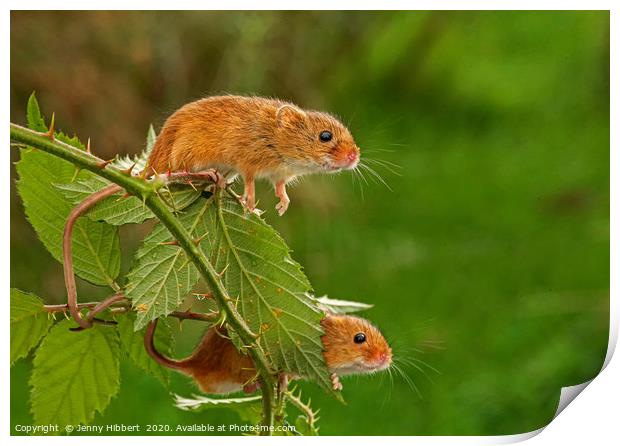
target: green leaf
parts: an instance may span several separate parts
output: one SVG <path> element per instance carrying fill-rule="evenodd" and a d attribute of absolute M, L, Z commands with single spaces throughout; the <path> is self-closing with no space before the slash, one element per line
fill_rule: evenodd
<path fill-rule="evenodd" d="M 28 127 L 33 130 L 40 132 L 44 132 L 47 131 L 47 127 L 43 118 L 40 111 L 37 99 L 34 92 L 30 96 L 28 100 L 27 107 L 27 119 Z"/>
<path fill-rule="evenodd" d="M 53 327 L 36 352 L 33 371 L 30 379 L 32 412 L 35 424 L 58 424 L 59 426 L 83 424 L 91 422 L 97 412 L 102 412 L 119 389 L 119 360 L 120 350 L 118 333 L 115 327 L 96 325 L 89 329 L 78 332 L 68 330 L 76 325 L 66 319 Z"/>
<path fill-rule="evenodd" d="M 138 367 L 158 379 L 167 387 L 169 384 L 169 370 L 161 366 L 149 356 L 144 347 L 144 341 L 145 329 L 138 331 L 134 331 L 135 313 L 131 312 L 125 316 L 120 317 L 118 324 L 118 328 L 123 349 Z M 167 356 L 172 356 L 172 333 L 169 324 L 164 320 L 160 320 L 154 337 L 155 346 L 158 351 Z"/>
<path fill-rule="evenodd" d="M 18 175 L 17 188 L 23 202 L 26 215 L 42 242 L 55 259 L 62 262 L 62 237 L 66 220 L 73 207 L 52 184 L 69 182 L 75 175 L 76 169 L 71 163 L 49 154 L 31 149 L 20 150 L 21 157 L 16 166 Z M 120 247 L 117 229 L 107 224 L 94 222 L 86 218 L 80 218 L 75 226 L 72 246 L 75 273 L 82 278 L 96 285 L 110 285 L 118 275 L 120 270 Z M 41 117 L 35 97 L 31 96 L 28 106 L 28 120 L 30 126 L 35 127 L 40 124 Z M 77 138 L 70 138 L 63 134 L 58 133 L 56 137 L 79 148 L 81 144 Z M 85 172 L 81 172 L 77 178 L 84 178 Z"/>
<path fill-rule="evenodd" d="M 145 238 L 134 259 L 133 264 L 127 276 L 126 296 L 132 301 L 133 307 L 138 310 L 135 329 L 140 329 L 153 319 L 168 314 L 176 309 L 198 281 L 199 275 L 197 270 L 180 247 L 173 245 L 165 245 L 161 243 L 175 241 L 164 225 L 158 223 L 150 234 Z M 179 217 L 180 224 L 196 238 L 204 234 L 204 217 L 210 208 L 209 203 L 213 200 L 201 198 L 183 212 Z"/>
<path fill-rule="evenodd" d="M 214 398 L 203 396 L 193 395 L 193 398 L 185 398 L 175 394 L 175 404 L 177 408 L 188 411 L 201 412 L 206 410 L 224 408 L 236 411 L 241 419 L 251 424 L 258 424 L 261 416 L 261 395 L 256 396 L 240 397 Z"/>
<path fill-rule="evenodd" d="M 180 222 L 193 238 L 201 238 L 200 246 L 216 270 L 224 271 L 223 284 L 232 298 L 239 298 L 238 309 L 254 333 L 262 333 L 260 340 L 275 367 L 318 382 L 326 389 L 331 390 L 331 383 L 322 352 L 320 320 L 324 315 L 306 294 L 311 287 L 299 264 L 291 259 L 289 249 L 279 235 L 257 215 L 244 215 L 244 209 L 236 199 L 219 194 L 208 199 L 200 198 L 181 215 Z M 140 329 L 152 320 L 176 309 L 198 281 L 198 272 L 180 247 L 161 244 L 174 240 L 162 224 L 156 226 L 138 251 L 129 275 L 126 293 L 139 313 L 135 328 Z"/>
<path fill-rule="evenodd" d="M 311 287 L 299 264 L 291 258 L 289 248 L 275 230 L 255 214 L 247 215 L 239 202 L 227 195 L 218 194 L 203 222 L 206 238 L 200 245 L 208 255 L 211 262 L 218 271 L 226 270 L 223 283 L 230 296 L 239 299 L 238 309 L 253 331 L 262 334 L 259 340 L 275 367 L 318 382 L 325 389 L 331 391 L 331 383 L 328 370 L 323 357 L 323 346 L 320 338 L 323 333 L 320 324 L 323 314 L 306 294 Z"/>
<path fill-rule="evenodd" d="M 323 311 L 335 314 L 343 314 L 356 312 L 366 310 L 372 308 L 374 305 L 357 302 L 335 299 L 331 299 L 326 296 L 316 297 L 312 295 L 308 295 L 309 298 L 315 301 L 316 305 Z"/>
<path fill-rule="evenodd" d="M 42 242 L 55 259 L 62 263 L 62 240 L 65 223 L 73 205 L 66 201 L 58 190 L 54 187 L 53 183 L 69 181 L 75 172 L 75 168 L 68 162 L 47 153 L 25 149 L 21 151 L 21 158 L 16 167 L 19 177 L 17 188 L 23 202 L 26 215 Z M 87 218 L 80 218 L 75 224 L 72 247 L 75 273 L 82 278 L 96 285 L 110 285 L 118 275 L 120 270 L 120 246 L 117 228 L 104 223 L 95 222 Z"/>
<path fill-rule="evenodd" d="M 43 301 L 33 294 L 23 292 L 17 289 L 11 288 L 10 293 L 10 362 L 11 366 L 19 359 L 24 357 L 38 344 L 41 339 L 48 331 L 53 322 L 49 317 L 49 313 L 44 308 Z"/>
<path fill-rule="evenodd" d="M 123 198 L 124 192 L 122 191 L 103 200 L 92 208 L 86 215 L 92 220 L 105 222 L 114 225 L 120 225 L 132 223 L 138 224 L 155 217 L 139 198 L 132 196 Z M 86 179 L 64 184 L 56 184 L 55 186 L 61 193 L 66 200 L 76 205 L 92 194 L 112 183 L 93 174 Z M 170 191 L 163 190 L 159 191 L 167 201 L 173 203 L 172 209 L 179 211 L 185 208 L 195 201 L 201 194 L 201 189 L 196 190 L 188 186 L 176 185 L 170 185 Z"/>

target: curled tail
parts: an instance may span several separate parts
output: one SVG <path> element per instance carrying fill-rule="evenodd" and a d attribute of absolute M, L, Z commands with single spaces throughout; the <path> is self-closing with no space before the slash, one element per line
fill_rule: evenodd
<path fill-rule="evenodd" d="M 178 361 L 166 357 L 156 350 L 154 343 L 154 334 L 158 323 L 158 319 L 155 319 L 148 324 L 144 338 L 144 345 L 147 352 L 157 363 L 163 366 L 180 372 L 185 374 L 189 373 L 185 360 Z"/>

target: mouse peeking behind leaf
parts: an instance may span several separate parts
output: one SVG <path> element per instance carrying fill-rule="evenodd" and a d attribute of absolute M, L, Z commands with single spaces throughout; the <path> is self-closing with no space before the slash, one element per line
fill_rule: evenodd
<path fill-rule="evenodd" d="M 286 184 L 303 175 L 315 173 L 332 173 L 356 168 L 360 160 L 360 150 L 348 129 L 338 120 L 329 114 L 316 111 L 306 111 L 290 103 L 275 99 L 235 96 L 230 95 L 205 98 L 185 105 L 168 118 L 157 138 L 147 164 L 146 174 L 150 176 L 167 172 L 184 171 L 197 172 L 214 168 L 230 182 L 239 174 L 244 180 L 243 203 L 252 212 L 255 207 L 255 179 L 267 179 L 272 183 L 279 201 L 276 207 L 279 215 L 284 215 L 290 202 L 286 189 Z"/>
<path fill-rule="evenodd" d="M 154 344 L 154 334 L 157 323 L 157 319 L 148 325 L 144 339 L 145 347 L 149 355 L 160 365 L 177 371 L 193 378 L 198 386 L 203 392 L 211 394 L 225 394 L 242 390 L 248 393 L 258 390 L 257 373 L 254 364 L 249 356 L 238 351 L 223 328 L 209 328 L 192 355 L 182 360 L 174 360 L 166 357 L 156 350 Z M 321 338 L 324 349 L 323 355 L 331 375 L 333 389 L 339 391 L 343 387 L 338 377 L 347 375 L 372 373 L 388 369 L 392 363 L 392 350 L 379 330 L 365 319 L 348 315 L 327 315 L 320 321 L 325 334 Z M 292 379 L 298 378 L 292 375 L 287 376 Z"/>

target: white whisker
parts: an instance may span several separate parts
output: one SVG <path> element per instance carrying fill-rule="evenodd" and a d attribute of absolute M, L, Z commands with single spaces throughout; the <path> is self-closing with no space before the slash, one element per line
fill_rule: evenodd
<path fill-rule="evenodd" d="M 386 181 L 382 178 L 380 174 L 379 174 L 371 167 L 365 164 L 361 163 L 357 165 L 363 168 L 375 178 L 379 182 L 385 186 L 389 190 L 393 192 L 392 188 L 388 185 Z"/>

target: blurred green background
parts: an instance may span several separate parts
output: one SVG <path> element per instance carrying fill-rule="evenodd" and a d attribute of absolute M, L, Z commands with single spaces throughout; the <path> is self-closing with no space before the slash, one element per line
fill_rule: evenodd
<path fill-rule="evenodd" d="M 267 221 L 281 231 L 319 294 L 376 304 L 364 315 L 376 323 L 393 343 L 397 357 L 422 361 L 406 368 L 421 397 L 402 379 L 379 376 L 344 379 L 346 405 L 339 404 L 310 383 L 302 385 L 316 408 L 321 408 L 320 433 L 357 435 L 510 434 L 533 430 L 547 424 L 556 410 L 560 388 L 593 378 L 602 365 L 607 346 L 609 299 L 609 18 L 608 12 L 126 12 L 12 12 L 11 17 L 11 120 L 23 124 L 27 97 L 35 89 L 45 114 L 55 111 L 60 128 L 93 140 L 94 151 L 103 158 L 142 150 L 148 124 L 159 127 L 171 112 L 192 99 L 225 92 L 274 96 L 339 115 L 349 125 L 366 158 L 382 159 L 401 166 L 400 176 L 375 165 L 393 191 L 377 183 L 362 184 L 347 172 L 335 177 L 311 176 L 289 190 L 293 204 L 283 219 L 276 216 L 270 185 L 258 185 Z M 120 393 L 96 423 L 214 423 L 238 421 L 235 413 L 224 411 L 190 414 L 176 410 L 163 386 L 125 362 Z M 37 293 L 50 303 L 64 300 L 62 270 L 36 239 L 13 188 L 11 216 L 11 286 Z M 11 375 L 11 424 L 31 422 L 27 404 L 30 359 L 15 365 Z M 124 269 L 147 226 L 123 229 Z M 200 324 L 188 324 L 179 337 L 178 356 L 189 352 L 200 334 Z M 186 378 L 174 376 L 172 390 L 187 396 L 195 391 Z M 81 284 L 83 300 L 101 297 L 105 291 Z"/>

